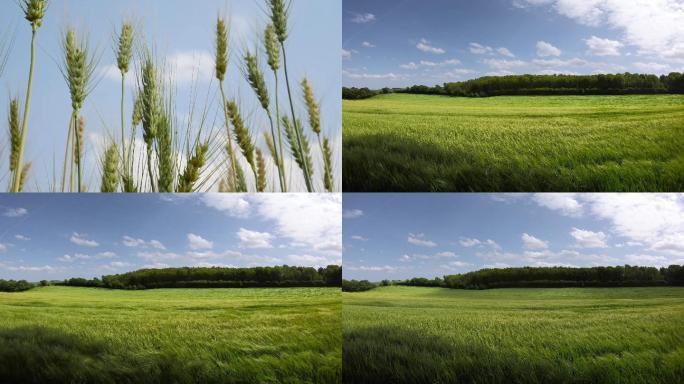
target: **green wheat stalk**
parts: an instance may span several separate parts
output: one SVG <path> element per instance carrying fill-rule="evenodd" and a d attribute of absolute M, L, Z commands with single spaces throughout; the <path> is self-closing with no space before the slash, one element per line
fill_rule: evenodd
<path fill-rule="evenodd" d="M 20 5 L 26 19 L 30 24 L 32 29 L 31 48 L 31 54 L 28 83 L 27 88 L 26 99 L 24 105 L 24 111 L 22 121 L 22 127 L 20 133 L 21 138 L 17 158 L 17 164 L 23 164 L 23 157 L 26 139 L 26 135 L 28 128 L 28 120 L 30 109 L 32 87 L 35 64 L 35 51 L 37 31 L 42 25 L 48 6 L 48 0 L 21 0 Z M 12 182 L 12 192 L 19 192 L 22 188 L 22 178 L 16 172 Z"/>

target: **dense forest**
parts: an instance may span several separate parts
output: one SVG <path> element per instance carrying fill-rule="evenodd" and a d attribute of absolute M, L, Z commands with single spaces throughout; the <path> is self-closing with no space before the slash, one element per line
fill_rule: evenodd
<path fill-rule="evenodd" d="M 357 292 L 369 290 L 381 286 L 395 285 L 399 286 L 440 287 L 459 289 L 523 288 L 584 287 L 628 287 L 651 286 L 684 286 L 684 266 L 674 265 L 665 268 L 630 266 L 576 268 L 566 267 L 534 267 L 487 269 L 456 275 L 448 275 L 443 278 L 415 278 L 403 280 L 383 280 L 380 284 L 367 281 L 343 280 L 343 291 L 350 292 Z"/>
<path fill-rule="evenodd" d="M 401 89 L 385 89 L 376 91 L 365 88 L 343 88 L 343 99 L 360 99 L 372 97 L 378 94 L 394 92 L 399 93 L 443 95 L 470 97 L 483 97 L 513 95 L 612 95 L 635 94 L 684 94 L 684 74 L 675 72 L 659 76 L 653 75 L 624 73 L 620 74 L 571 75 L 528 75 L 488 76 L 462 82 L 448 83 L 431 87 L 423 85 L 417 85 Z"/>
<path fill-rule="evenodd" d="M 188 268 L 145 269 L 122 274 L 104 276 L 100 279 L 92 279 L 74 278 L 65 280 L 58 285 L 86 287 L 97 287 L 113 289 L 144 289 L 167 288 L 229 288 L 252 287 L 340 287 L 342 282 L 342 266 L 331 265 L 323 268 L 283 266 L 240 268 Z"/>

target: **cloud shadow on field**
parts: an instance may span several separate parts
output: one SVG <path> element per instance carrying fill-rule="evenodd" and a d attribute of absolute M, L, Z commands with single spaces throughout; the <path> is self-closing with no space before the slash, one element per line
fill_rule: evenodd
<path fill-rule="evenodd" d="M 344 136 L 343 163 L 343 180 L 344 192 L 580 192 L 660 192 L 678 191 L 684 188 L 684 156 L 656 158 L 639 157 L 626 159 L 623 155 L 602 149 L 600 142 L 587 143 L 584 147 L 572 148 L 575 157 L 567 157 L 570 148 L 557 147 L 542 148 L 534 157 L 529 154 L 529 148 L 512 146 L 494 154 L 480 154 L 468 149 L 469 143 L 456 144 L 449 149 L 414 139 L 411 135 L 403 134 L 390 135 L 381 133 L 355 133 Z"/>
<path fill-rule="evenodd" d="M 202 377 L 197 363 L 183 361 L 180 357 L 161 353 L 153 355 L 142 356 L 131 350 L 115 351 L 111 345 L 99 340 L 90 340 L 53 328 L 38 326 L 26 326 L 17 328 L 0 330 L 0 383 L 129 383 L 136 382 L 159 383 L 173 382 L 178 383 L 190 383 L 204 378 L 208 382 L 222 382 L 216 378 Z"/>

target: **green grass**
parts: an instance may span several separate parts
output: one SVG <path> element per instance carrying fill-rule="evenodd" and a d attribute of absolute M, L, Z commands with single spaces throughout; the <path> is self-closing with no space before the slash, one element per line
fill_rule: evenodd
<path fill-rule="evenodd" d="M 329 288 L 245 289 L 191 289 L 128 291 L 62 287 L 48 287 L 15 294 L 0 293 L 0 383 L 44 382 L 101 383 L 335 383 L 341 380 L 341 295 L 339 289 Z"/>
<path fill-rule="evenodd" d="M 684 95 L 616 96 L 570 96 L 463 98 L 393 94 L 356 101 L 343 101 L 344 144 L 343 165 L 345 191 L 549 191 L 553 192 L 576 191 L 684 191 Z"/>
<path fill-rule="evenodd" d="M 361 293 L 343 293 L 344 381 L 350 383 L 603 383 L 684 383 L 684 288 L 629 288 L 507 289 L 480 291 L 453 290 L 441 288 L 384 287 Z"/>

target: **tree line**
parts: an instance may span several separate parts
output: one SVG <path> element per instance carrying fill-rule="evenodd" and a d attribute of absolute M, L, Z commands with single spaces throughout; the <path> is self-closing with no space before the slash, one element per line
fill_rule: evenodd
<path fill-rule="evenodd" d="M 449 288 L 472 289 L 542 287 L 625 287 L 648 286 L 684 286 L 684 266 L 674 265 L 665 268 L 645 267 L 625 265 L 626 266 L 576 268 L 566 267 L 532 267 L 493 269 L 483 269 L 478 271 L 444 277 L 444 286 Z"/>
<path fill-rule="evenodd" d="M 684 286 L 684 266 L 676 265 L 661 268 L 624 265 L 626 266 L 576 268 L 572 267 L 531 267 L 509 268 L 489 268 L 463 274 L 447 275 L 442 278 L 429 279 L 420 277 L 402 280 L 386 280 L 376 283 L 367 281 L 343 280 L 343 291 L 350 292 L 366 291 L 381 286 L 392 286 L 440 287 L 456 289 L 528 288 L 581 287 L 631 287 L 654 286 Z"/>
<path fill-rule="evenodd" d="M 16 280 L 0 280 L 0 292 L 20 292 L 29 290 L 33 288 L 35 285 L 24 280 L 14 281 Z"/>
<path fill-rule="evenodd" d="M 684 94 L 684 73 L 673 72 L 667 75 L 654 75 L 625 73 L 617 74 L 573 75 L 556 74 L 552 75 L 528 75 L 488 76 L 461 82 L 446 83 L 432 87 L 421 85 L 416 85 L 400 89 L 371 90 L 367 88 L 343 88 L 343 99 L 360 99 L 372 97 L 378 94 L 394 92 L 400 93 L 439 95 L 469 97 L 486 97 L 512 95 L 603 95 L 646 94 Z"/>
<path fill-rule="evenodd" d="M 74 278 L 65 280 L 58 285 L 85 287 L 95 287 L 113 289 L 125 289 L 129 290 L 167 288 L 220 288 L 265 287 L 340 287 L 342 283 L 342 266 L 330 265 L 324 268 L 285 266 L 240 268 L 224 268 L 220 267 L 200 268 L 185 267 L 181 268 L 145 269 L 122 274 L 110 275 L 92 279 Z"/>

